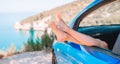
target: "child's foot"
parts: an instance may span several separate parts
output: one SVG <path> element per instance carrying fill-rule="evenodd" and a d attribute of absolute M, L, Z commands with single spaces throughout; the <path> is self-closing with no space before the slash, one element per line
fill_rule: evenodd
<path fill-rule="evenodd" d="M 59 42 L 66 41 L 68 36 L 66 33 L 58 29 L 54 23 L 55 22 L 51 22 L 50 25 L 50 26 L 52 30 L 55 34 L 57 37 L 57 39 Z"/>
<path fill-rule="evenodd" d="M 106 42 L 99 40 L 101 39 L 96 39 L 98 42 L 98 46 L 102 48 L 108 49 L 108 46 Z"/>
<path fill-rule="evenodd" d="M 62 30 L 65 31 L 66 31 L 68 26 L 66 25 L 60 14 L 60 13 L 56 16 L 57 22 L 57 27 Z"/>

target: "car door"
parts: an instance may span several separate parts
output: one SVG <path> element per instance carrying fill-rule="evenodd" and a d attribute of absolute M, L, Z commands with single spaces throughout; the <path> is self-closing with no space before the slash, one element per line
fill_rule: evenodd
<path fill-rule="evenodd" d="M 53 51 L 55 55 L 55 62 L 52 63 L 58 62 L 56 63 L 61 64 L 119 64 L 120 62 L 120 60 L 119 55 L 112 53 L 112 49 L 115 41 L 119 32 L 120 32 L 120 23 L 119 18 L 120 16 L 118 15 L 119 11 L 118 12 L 113 9 L 112 8 L 115 8 L 114 6 L 118 6 L 119 4 L 115 5 L 117 4 L 112 3 L 111 6 L 113 7 L 111 8 L 109 4 L 108 5 L 109 9 L 106 9 L 108 7 L 105 7 L 105 6 L 100 9 L 96 9 L 106 4 L 113 1 L 114 0 L 94 0 L 94 1 L 79 13 L 78 14 L 70 23 L 69 26 L 70 27 L 77 31 L 91 36 L 95 38 L 100 39 L 107 42 L 109 41 L 108 45 L 112 45 L 111 44 L 113 45 L 109 47 L 109 50 L 104 49 L 99 47 L 95 47 L 83 46 L 79 44 L 76 44 L 72 42 L 67 41 L 66 43 L 59 43 L 56 41 L 54 42 L 53 47 Z M 109 15 L 107 11 L 108 11 L 111 13 L 115 13 Z M 120 10 L 119 6 L 117 9 L 118 10 Z M 92 12 L 93 12 L 93 14 L 88 14 Z M 96 12 L 94 12 L 92 11 L 96 10 Z M 115 11 L 113 12 L 110 11 Z M 113 10 L 109 10 L 111 9 Z M 111 15 L 113 16 L 110 16 Z M 111 22 L 108 22 L 109 21 Z"/>

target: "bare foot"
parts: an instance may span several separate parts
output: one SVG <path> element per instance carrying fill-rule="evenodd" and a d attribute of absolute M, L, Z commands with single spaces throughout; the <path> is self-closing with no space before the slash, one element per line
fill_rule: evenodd
<path fill-rule="evenodd" d="M 62 30 L 65 31 L 66 31 L 68 26 L 67 26 L 62 18 L 60 13 L 58 13 L 56 17 L 57 23 L 57 27 Z"/>
<path fill-rule="evenodd" d="M 108 49 L 108 46 L 106 42 L 102 41 L 101 46 L 102 47 L 106 49 Z"/>
<path fill-rule="evenodd" d="M 53 21 L 52 23 L 51 21 L 50 26 L 52 30 L 55 34 L 57 37 L 57 41 L 62 42 L 67 40 L 68 35 L 64 32 L 58 29 Z"/>
<path fill-rule="evenodd" d="M 98 46 L 103 48 L 108 49 L 108 46 L 106 42 L 99 39 L 95 39 L 98 41 Z"/>

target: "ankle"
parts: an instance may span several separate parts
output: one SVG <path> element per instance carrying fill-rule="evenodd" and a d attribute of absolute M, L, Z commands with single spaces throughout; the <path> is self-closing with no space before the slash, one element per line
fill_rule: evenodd
<path fill-rule="evenodd" d="M 64 26 L 63 31 L 68 32 L 70 31 L 70 28 L 69 27 L 65 27 Z"/>
<path fill-rule="evenodd" d="M 66 33 L 61 34 L 64 36 L 58 36 L 57 40 L 60 42 L 67 41 L 69 37 L 68 36 Z"/>

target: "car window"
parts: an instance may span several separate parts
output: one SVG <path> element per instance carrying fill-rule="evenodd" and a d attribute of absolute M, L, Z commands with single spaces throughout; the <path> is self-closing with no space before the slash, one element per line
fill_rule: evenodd
<path fill-rule="evenodd" d="M 116 2 L 113 2 L 102 7 L 93 12 L 83 19 L 83 20 L 80 24 L 79 26 L 90 26 L 103 25 L 116 24 L 120 24 L 120 2 L 118 1 L 114 1 Z"/>

